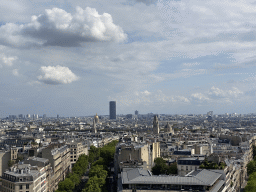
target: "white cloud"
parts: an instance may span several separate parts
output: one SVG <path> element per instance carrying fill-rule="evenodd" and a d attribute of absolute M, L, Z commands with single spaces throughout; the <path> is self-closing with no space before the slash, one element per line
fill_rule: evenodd
<path fill-rule="evenodd" d="M 205 101 L 210 100 L 209 97 L 208 97 L 205 95 L 201 93 L 195 93 L 191 95 L 192 99 L 200 101 Z"/>
<path fill-rule="evenodd" d="M 222 89 L 214 86 L 210 88 L 210 90 L 205 91 L 202 93 L 199 92 L 191 94 L 191 100 L 201 103 L 201 102 L 216 103 L 233 103 L 234 101 L 238 99 L 239 100 L 244 94 L 244 92 L 235 87 L 233 87 L 230 89 Z"/>
<path fill-rule="evenodd" d="M 233 89 L 228 90 L 224 90 L 213 86 L 208 93 L 208 95 L 215 97 L 229 97 L 234 98 L 238 97 L 244 93 L 238 89 L 239 88 L 233 87 L 231 88 Z"/>
<path fill-rule="evenodd" d="M 13 73 L 14 76 L 19 76 L 19 72 L 18 69 L 13 69 L 12 73 Z"/>
<path fill-rule="evenodd" d="M 9 57 L 4 54 L 0 54 L 0 65 L 2 63 L 4 65 L 8 66 L 12 66 L 14 61 L 18 59 L 16 56 L 11 56 Z"/>
<path fill-rule="evenodd" d="M 146 90 L 142 92 L 141 93 L 141 94 L 147 96 L 151 94 L 152 93 Z"/>
<path fill-rule="evenodd" d="M 68 13 L 64 10 L 58 8 L 48 9 L 45 10 L 45 13 L 38 16 L 32 16 L 30 23 L 22 25 L 15 24 L 9 23 L 0 27 L 0 43 L 4 45 L 21 46 L 34 46 L 38 45 L 61 46 L 80 46 L 81 43 L 86 42 L 101 42 L 108 41 L 121 42 L 127 39 L 127 35 L 123 32 L 122 28 L 114 24 L 111 14 L 105 13 L 101 15 L 95 9 L 88 7 L 85 10 L 79 7 L 77 7 L 75 14 Z"/>
<path fill-rule="evenodd" d="M 74 81 L 78 80 L 78 78 L 68 67 L 64 67 L 57 65 L 56 67 L 52 66 L 42 66 L 40 70 L 41 70 L 42 75 L 38 76 L 38 80 L 46 84 L 68 84 Z"/>

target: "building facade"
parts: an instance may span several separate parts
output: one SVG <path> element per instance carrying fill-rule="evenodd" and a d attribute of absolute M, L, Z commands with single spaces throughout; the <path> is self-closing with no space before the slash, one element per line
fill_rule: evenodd
<path fill-rule="evenodd" d="M 109 104 L 109 118 L 112 119 L 116 119 L 116 101 L 110 101 Z"/>
<path fill-rule="evenodd" d="M 12 167 L 9 171 L 5 171 L 2 176 L 2 182 L 1 191 L 4 192 L 47 192 L 48 188 L 46 176 L 46 172 L 45 167 L 42 167 L 32 166 L 28 164 L 19 164 L 19 165 Z"/>
<path fill-rule="evenodd" d="M 49 190 L 52 191 L 59 189 L 58 188 L 58 184 L 59 182 L 64 180 L 67 174 L 71 171 L 70 154 L 70 150 L 68 146 L 66 145 L 60 147 L 52 146 L 42 150 L 42 157 L 48 159 L 51 164 L 53 172 L 53 176 L 52 180 L 53 184 L 52 189 Z"/>

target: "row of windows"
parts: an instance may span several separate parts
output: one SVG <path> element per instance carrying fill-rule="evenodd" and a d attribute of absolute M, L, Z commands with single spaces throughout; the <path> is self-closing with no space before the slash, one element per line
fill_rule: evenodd
<path fill-rule="evenodd" d="M 29 189 L 29 184 L 26 184 L 26 189 Z M 23 189 L 23 185 L 19 185 L 19 188 L 22 189 Z"/>
<path fill-rule="evenodd" d="M 6 182 L 2 182 L 2 185 L 8 188 L 14 189 L 14 185 L 10 183 Z"/>

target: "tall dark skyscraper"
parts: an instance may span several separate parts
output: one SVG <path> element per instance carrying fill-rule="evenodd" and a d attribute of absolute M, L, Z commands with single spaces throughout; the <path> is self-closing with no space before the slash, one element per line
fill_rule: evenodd
<path fill-rule="evenodd" d="M 116 119 L 116 101 L 110 101 L 109 104 L 109 115 L 110 119 Z"/>

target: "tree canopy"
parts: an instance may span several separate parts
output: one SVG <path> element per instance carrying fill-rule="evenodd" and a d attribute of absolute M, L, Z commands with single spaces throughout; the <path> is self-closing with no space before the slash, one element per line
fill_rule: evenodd
<path fill-rule="evenodd" d="M 152 166 L 152 173 L 155 175 L 167 174 L 165 175 L 173 174 L 177 174 L 177 165 L 176 163 L 172 163 L 172 164 L 168 166 L 166 163 L 166 161 L 162 158 L 156 158 L 154 161 L 155 164 L 153 168 Z"/>

